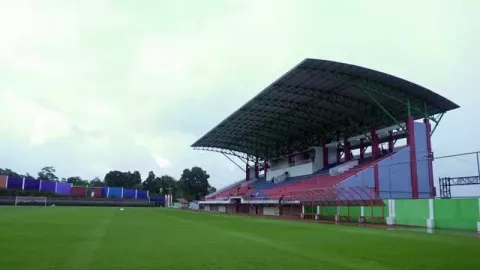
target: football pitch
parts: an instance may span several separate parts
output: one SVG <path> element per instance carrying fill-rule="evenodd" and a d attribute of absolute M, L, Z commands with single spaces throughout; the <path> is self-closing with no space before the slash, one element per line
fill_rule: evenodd
<path fill-rule="evenodd" d="M 480 263 L 480 239 L 463 235 L 433 234 L 405 231 L 394 231 L 346 226 L 203 213 L 154 208 L 126 208 L 124 212 L 116 208 L 70 207 L 13 207 L 0 207 L 0 268 L 20 270 L 43 269 L 188 269 L 217 269 L 221 270 L 236 269 L 292 269 L 296 270 L 311 269 L 369 269 L 476 269 Z"/>

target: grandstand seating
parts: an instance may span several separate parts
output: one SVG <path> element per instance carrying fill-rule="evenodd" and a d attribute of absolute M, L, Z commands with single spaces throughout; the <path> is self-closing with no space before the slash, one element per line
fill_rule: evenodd
<path fill-rule="evenodd" d="M 325 188 L 331 188 L 352 176 L 372 166 L 388 156 L 388 155 L 378 159 L 374 160 L 364 161 L 358 165 L 347 171 L 343 173 L 332 176 L 327 173 L 317 175 L 302 179 L 302 181 L 297 181 L 289 185 L 281 187 L 276 187 L 264 191 L 266 197 L 273 199 L 278 199 L 284 194 L 291 191 L 298 190 L 303 190 Z"/>
<path fill-rule="evenodd" d="M 233 196 L 247 196 L 251 199 L 255 200 L 274 199 L 278 199 L 282 197 L 282 195 L 295 190 L 303 190 L 325 188 L 330 188 L 335 186 L 355 175 L 371 167 L 392 154 L 388 154 L 375 160 L 370 157 L 364 159 L 355 166 L 343 172 L 341 172 L 335 175 L 330 175 L 330 169 L 341 165 L 342 163 L 333 164 L 312 174 L 287 178 L 284 182 L 276 183 L 267 180 L 264 176 L 248 182 L 244 180 L 236 183 L 218 193 L 213 196 L 207 197 L 207 200 L 218 199 L 224 199 Z"/>

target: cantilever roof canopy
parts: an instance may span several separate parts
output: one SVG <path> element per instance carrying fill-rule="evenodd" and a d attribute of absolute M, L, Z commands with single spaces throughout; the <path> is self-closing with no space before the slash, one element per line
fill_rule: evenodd
<path fill-rule="evenodd" d="M 306 59 L 274 82 L 192 145 L 192 147 L 230 154 L 240 153 L 262 159 L 271 158 L 306 149 L 311 146 L 327 142 L 337 141 L 345 136 L 352 136 L 368 132 L 371 126 L 382 128 L 402 123 L 410 115 L 417 119 L 428 117 L 437 124 L 445 112 L 460 107 L 451 101 L 423 87 L 391 75 L 358 66 L 324 60 Z"/>

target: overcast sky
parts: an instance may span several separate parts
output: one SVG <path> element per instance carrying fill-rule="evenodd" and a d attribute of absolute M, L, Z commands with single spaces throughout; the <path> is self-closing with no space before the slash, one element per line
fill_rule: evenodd
<path fill-rule="evenodd" d="M 269 84 L 305 58 L 318 58 L 350 63 L 386 72 L 412 81 L 435 91 L 459 104 L 462 108 L 445 116 L 433 139 L 433 149 L 436 156 L 480 149 L 478 73 L 480 69 L 479 1 L 394 1 L 321 1 L 258 1 L 177 1 L 122 1 L 78 0 L 38 1 L 0 0 L 0 166 L 34 175 L 44 165 L 53 165 L 60 177 L 79 175 L 84 178 L 102 177 L 110 170 L 139 170 L 145 178 L 148 171 L 179 177 L 183 169 L 197 165 L 206 169 L 211 176 L 211 183 L 218 187 L 241 178 L 244 174 L 220 154 L 195 151 L 188 146 Z M 476 174 L 476 159 L 472 156 L 454 160 L 438 167 L 434 176 Z"/>

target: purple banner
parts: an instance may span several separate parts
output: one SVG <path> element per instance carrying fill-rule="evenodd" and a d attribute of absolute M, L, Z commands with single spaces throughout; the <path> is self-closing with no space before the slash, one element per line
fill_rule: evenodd
<path fill-rule="evenodd" d="M 58 182 L 57 185 L 57 189 L 56 193 L 63 195 L 70 195 L 71 189 L 71 184 L 69 183 L 62 183 Z"/>
<path fill-rule="evenodd" d="M 111 198 L 122 198 L 122 188 L 116 187 L 110 187 L 109 189 L 109 193 L 108 197 Z"/>
<path fill-rule="evenodd" d="M 103 187 L 102 190 L 102 197 L 103 197 L 107 198 L 108 196 L 108 187 Z"/>
<path fill-rule="evenodd" d="M 56 186 L 56 182 L 52 181 L 48 181 L 42 180 L 41 179 L 40 190 L 46 192 L 55 193 Z"/>
<path fill-rule="evenodd" d="M 7 188 L 10 189 L 22 189 L 23 183 L 23 178 L 15 177 L 9 177 L 8 179 L 8 183 Z"/>
<path fill-rule="evenodd" d="M 135 189 L 124 189 L 123 192 L 123 198 L 132 199 L 136 198 L 135 197 L 136 191 Z"/>
<path fill-rule="evenodd" d="M 137 199 L 147 199 L 147 191 L 143 190 L 138 190 L 137 193 Z"/>
<path fill-rule="evenodd" d="M 24 189 L 27 190 L 39 190 L 40 182 L 41 181 L 31 178 L 25 178 Z"/>

